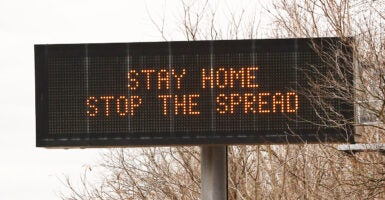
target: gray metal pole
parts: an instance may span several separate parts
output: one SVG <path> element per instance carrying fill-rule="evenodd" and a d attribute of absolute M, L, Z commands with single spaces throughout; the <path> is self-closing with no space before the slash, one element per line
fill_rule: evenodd
<path fill-rule="evenodd" d="M 201 146 L 201 193 L 201 200 L 227 200 L 227 145 L 221 145 L 219 146 Z"/>

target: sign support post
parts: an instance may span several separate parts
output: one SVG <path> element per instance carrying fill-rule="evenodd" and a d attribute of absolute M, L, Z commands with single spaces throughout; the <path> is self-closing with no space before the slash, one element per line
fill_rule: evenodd
<path fill-rule="evenodd" d="M 219 145 L 217 146 L 201 146 L 201 197 L 202 200 L 226 200 L 227 198 L 227 145 Z"/>

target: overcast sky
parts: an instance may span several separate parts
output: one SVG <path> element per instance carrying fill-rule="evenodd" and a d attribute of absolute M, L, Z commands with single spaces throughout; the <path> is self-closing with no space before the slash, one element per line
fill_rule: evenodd
<path fill-rule="evenodd" d="M 90 0 L 34 0 L 0 0 L 0 119 L 0 199 L 8 200 L 13 199 L 59 199 L 58 193 L 62 191 L 63 186 L 58 179 L 66 175 L 77 178 L 87 165 L 95 163 L 101 150 L 90 149 L 80 150 L 56 150 L 39 148 L 35 148 L 35 97 L 34 74 L 34 44 L 75 43 L 131 42 L 150 41 L 162 41 L 162 38 L 151 21 L 148 12 L 156 21 L 161 16 L 166 15 L 168 23 L 172 25 L 178 23 L 177 0 L 158 1 L 154 0 L 141 1 L 119 0 L 108 1 Z M 224 4 L 225 10 L 241 6 L 248 6 L 249 0 L 242 3 L 235 1 L 234 5 Z M 171 40 L 183 40 L 183 35 L 176 29 L 170 33 Z M 220 20 L 228 20 L 224 18 Z"/>

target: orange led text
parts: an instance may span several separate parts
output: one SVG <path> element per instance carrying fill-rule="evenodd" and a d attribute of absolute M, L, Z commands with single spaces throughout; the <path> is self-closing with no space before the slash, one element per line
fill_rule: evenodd
<path fill-rule="evenodd" d="M 199 94 L 178 95 L 172 95 L 166 94 L 168 95 L 159 95 L 158 97 L 162 103 L 163 107 L 163 115 L 198 115 L 201 113 L 200 112 L 197 107 L 198 106 L 199 98 Z"/>
<path fill-rule="evenodd" d="M 186 69 L 171 69 L 166 68 L 162 69 L 157 69 L 159 70 L 151 69 L 145 69 L 139 70 L 131 69 L 127 74 L 128 83 L 127 87 L 132 91 L 136 90 L 141 87 L 148 89 L 146 90 L 151 90 L 155 89 L 159 90 L 180 89 L 183 87 L 183 80 L 186 74 Z"/>
<path fill-rule="evenodd" d="M 246 93 L 242 94 L 238 93 L 224 94 L 218 94 L 216 98 L 216 111 L 220 114 L 232 114 L 237 113 L 252 114 L 283 113 L 294 113 L 298 111 L 299 107 L 299 99 L 298 95 L 294 92 L 281 93 L 281 92 L 272 93 L 266 92 L 262 92 L 260 93 Z"/>
<path fill-rule="evenodd" d="M 134 116 L 138 107 L 142 104 L 142 100 L 143 99 L 138 96 L 134 95 L 129 97 L 123 96 L 102 96 L 98 97 L 92 96 L 88 97 L 86 101 L 87 108 L 87 116 L 91 117 L 95 117 L 101 115 L 107 117 L 111 115 L 125 116 L 129 115 Z"/>
<path fill-rule="evenodd" d="M 242 88 L 258 88 L 259 85 L 256 82 L 256 72 L 258 71 L 258 67 L 243 67 L 238 69 L 221 67 L 216 69 L 211 68 L 207 69 L 202 69 L 201 74 L 201 81 L 203 89 L 210 88 L 234 88 L 237 84 Z"/>

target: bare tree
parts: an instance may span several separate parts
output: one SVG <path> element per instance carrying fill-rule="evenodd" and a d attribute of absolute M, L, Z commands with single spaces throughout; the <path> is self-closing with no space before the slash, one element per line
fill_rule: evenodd
<path fill-rule="evenodd" d="M 315 78 L 308 79 L 313 89 L 306 91 L 310 100 L 317 108 L 324 123 L 319 125 L 344 127 L 348 124 L 356 128 L 356 141 L 368 143 L 384 142 L 384 112 L 385 100 L 384 79 L 385 66 L 384 47 L 385 43 L 384 38 L 385 30 L 383 25 L 384 17 L 382 13 L 385 7 L 384 1 L 371 1 L 367 0 L 353 1 L 344 0 L 338 1 L 316 0 L 306 1 L 284 0 L 274 2 L 274 12 L 270 12 L 274 15 L 276 27 L 280 30 L 277 37 L 324 37 L 331 36 L 341 38 L 342 42 L 338 45 L 334 45 L 332 53 L 322 51 L 320 47 L 314 44 L 314 48 L 323 59 L 328 68 L 328 73 L 325 75 L 317 72 L 316 68 L 310 68 Z M 342 155 L 329 145 L 321 145 L 322 151 L 316 153 L 312 161 L 318 160 L 334 175 L 329 178 L 330 182 L 323 185 L 338 192 L 339 198 L 350 196 L 357 199 L 366 198 L 379 198 L 384 196 L 385 177 L 383 172 L 385 165 L 383 155 L 371 152 L 355 154 L 350 157 Z M 329 99 L 338 99 L 356 106 L 356 119 L 344 119 L 330 103 Z M 306 179 L 305 182 L 312 182 L 314 179 Z M 349 81 L 348 77 L 354 77 L 354 81 Z M 346 53 L 347 48 L 352 54 Z"/>
<path fill-rule="evenodd" d="M 322 125 L 344 127 L 355 127 L 361 142 L 384 142 L 385 125 L 385 53 L 384 1 L 358 0 L 341 0 L 337 1 L 323 0 L 277 0 L 265 8 L 272 17 L 273 23 L 267 37 L 325 37 L 329 36 L 341 38 L 341 43 L 333 48 L 333 53 L 323 51 L 315 42 L 313 47 L 322 57 L 328 68 L 328 74 L 317 74 L 316 68 L 312 69 L 313 76 L 309 76 L 309 81 L 314 89 L 305 91 L 312 103 L 321 113 Z M 382 153 L 368 152 L 349 154 L 338 151 L 334 144 L 302 144 L 298 145 L 272 145 L 234 146 L 228 147 L 228 199 L 385 199 L 385 157 Z M 200 199 L 200 166 L 199 147 L 164 147 L 162 148 L 115 149 L 105 152 L 98 167 L 104 175 L 97 184 L 87 178 L 87 167 L 81 178 L 82 185 L 76 188 L 68 177 L 65 182 L 69 189 L 69 194 L 63 195 L 63 199 Z M 221 24 L 216 6 L 207 1 L 181 1 L 180 29 L 187 40 L 211 39 L 232 39 L 253 38 L 257 36 L 260 21 L 256 20 L 256 14 L 247 9 L 227 11 L 226 24 Z M 357 119 L 346 119 L 329 104 L 329 98 L 337 98 L 356 106 Z M 169 38 L 164 17 L 161 21 L 152 20 L 165 41 Z M 346 48 L 353 52 L 354 58 L 346 54 Z M 350 82 L 348 76 L 353 76 L 356 81 Z"/>

